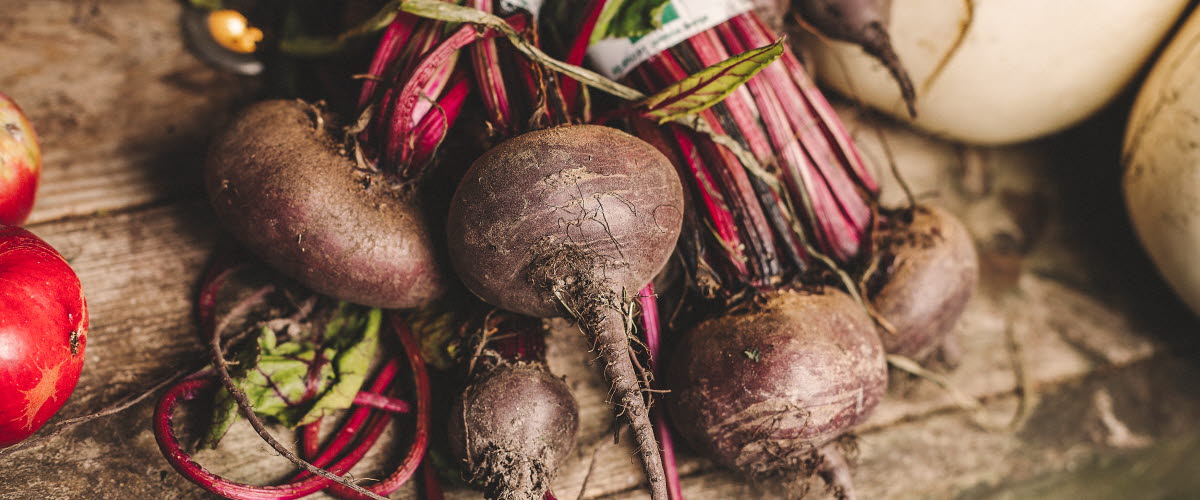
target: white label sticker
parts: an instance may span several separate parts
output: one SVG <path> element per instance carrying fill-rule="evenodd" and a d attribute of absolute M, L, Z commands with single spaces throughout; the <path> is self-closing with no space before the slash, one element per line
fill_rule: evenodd
<path fill-rule="evenodd" d="M 613 79 L 620 79 L 636 66 L 653 56 L 733 17 L 754 9 L 751 0 L 672 0 L 663 10 L 663 26 L 648 34 L 640 37 L 603 39 L 591 45 L 588 50 L 588 55 L 601 74 Z"/>
<path fill-rule="evenodd" d="M 536 19 L 539 12 L 545 0 L 501 0 L 499 3 L 499 8 L 498 12 L 503 15 L 509 15 L 521 11 L 529 12 Z"/>

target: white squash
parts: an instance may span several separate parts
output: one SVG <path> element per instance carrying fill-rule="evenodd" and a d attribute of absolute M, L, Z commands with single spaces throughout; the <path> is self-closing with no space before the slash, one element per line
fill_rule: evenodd
<path fill-rule="evenodd" d="M 1140 239 L 1161 273 L 1184 301 L 1200 315 L 1200 11 L 1192 15 L 1157 62 L 1139 93 L 1128 124 L 1123 148 L 1125 197 L 1130 216 Z"/>
<path fill-rule="evenodd" d="M 1059 131 L 1091 115 L 1111 100 L 1131 79 L 1182 14 L 1188 2 L 1182 0 L 892 0 L 890 31 L 895 48 L 917 87 L 919 117 L 914 121 L 907 115 L 895 83 L 883 67 L 855 46 L 800 36 L 802 48 L 814 58 L 818 78 L 841 93 L 856 98 L 933 134 L 975 144 L 999 144 L 1019 142 Z"/>

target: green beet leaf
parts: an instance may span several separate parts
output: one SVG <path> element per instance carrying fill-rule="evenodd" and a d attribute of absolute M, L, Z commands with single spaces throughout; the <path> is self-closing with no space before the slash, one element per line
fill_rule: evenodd
<path fill-rule="evenodd" d="M 645 99 L 640 103 L 644 115 L 663 123 L 702 111 L 718 103 L 782 55 L 784 38 L 781 38 L 770 45 L 750 50 L 708 67 Z"/>

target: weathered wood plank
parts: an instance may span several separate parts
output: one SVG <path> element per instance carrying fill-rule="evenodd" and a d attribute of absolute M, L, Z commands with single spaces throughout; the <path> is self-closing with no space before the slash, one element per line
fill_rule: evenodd
<path fill-rule="evenodd" d="M 967 423 L 959 414 L 940 414 L 863 433 L 858 442 L 859 455 L 856 482 L 860 498 L 899 499 L 1002 498 L 1096 498 L 1092 496 L 1034 496 L 1030 487 L 1022 487 L 1015 496 L 1007 490 L 1024 482 L 1057 484 L 1062 470 L 1088 471 L 1124 457 L 1157 456 L 1177 457 L 1195 452 L 1196 420 L 1200 415 L 1199 390 L 1195 386 L 1200 373 L 1194 363 L 1177 360 L 1169 362 L 1138 363 L 1122 370 L 1091 376 L 1059 386 L 1036 410 L 1025 427 L 1017 433 L 985 432 Z M 706 471 L 683 480 L 685 497 L 694 498 L 786 498 L 800 488 L 775 480 L 753 484 L 735 479 L 725 472 Z M 1108 496 L 1104 498 L 1190 498 L 1194 475 L 1168 461 L 1159 460 L 1159 466 L 1175 468 L 1139 475 L 1139 469 L 1110 469 L 1108 479 L 1115 488 L 1123 484 L 1143 484 L 1160 495 Z M 989 406 L 1001 413 L 1013 411 L 1017 399 L 1004 395 Z M 645 498 L 640 492 L 621 492 L 604 498 Z M 812 499 L 828 499 L 820 484 L 815 482 Z M 1175 474 L 1170 483 L 1163 480 L 1169 471 Z"/>
<path fill-rule="evenodd" d="M 5 0 L 0 18 L 0 90 L 15 99 L 27 112 L 43 144 L 45 166 L 31 223 L 143 205 L 200 193 L 198 166 L 208 134 L 234 110 L 233 102 L 248 94 L 255 82 L 214 71 L 186 51 L 178 31 L 181 2 L 122 0 Z"/>

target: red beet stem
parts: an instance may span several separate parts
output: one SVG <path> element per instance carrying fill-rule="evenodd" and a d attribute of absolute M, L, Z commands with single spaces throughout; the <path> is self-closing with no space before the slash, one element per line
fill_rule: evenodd
<path fill-rule="evenodd" d="M 389 321 L 403 348 L 412 372 L 416 398 L 416 420 L 412 442 L 407 453 L 396 470 L 383 480 L 367 488 L 371 492 L 386 496 L 400 488 L 416 471 L 424 456 L 428 446 L 431 411 L 431 393 L 428 375 L 424 362 L 420 354 L 420 347 L 403 318 L 398 313 L 389 313 Z M 340 484 L 332 483 L 326 491 L 340 498 L 355 499 L 364 498 L 360 494 Z"/>
<path fill-rule="evenodd" d="M 581 65 L 586 57 L 586 52 L 593 34 L 600 15 L 606 2 L 605 0 L 590 0 L 587 5 L 583 21 L 565 59 L 568 64 Z M 579 99 L 580 85 L 578 81 L 570 78 L 564 78 L 560 87 L 569 109 L 573 113 L 579 113 L 581 105 Z"/>
<path fill-rule="evenodd" d="M 463 25 L 429 52 L 416 67 L 398 93 L 387 120 L 390 124 L 385 140 L 384 161 L 393 166 L 402 176 L 406 174 L 416 141 L 416 135 L 408 133 L 413 126 L 414 114 L 420 101 L 429 97 L 423 92 L 435 77 L 444 73 L 459 50 L 477 39 L 477 31 L 473 25 Z"/>
<path fill-rule="evenodd" d="M 301 457 L 313 464 L 315 458 L 319 452 L 320 438 L 320 431 L 322 419 L 318 418 L 317 420 L 302 427 L 300 439 L 300 449 Z"/>
<path fill-rule="evenodd" d="M 215 383 L 208 372 L 183 380 L 171 388 L 159 399 L 154 418 L 154 430 L 160 449 L 170 464 L 182 475 L 210 492 L 233 499 L 260 500 L 277 500 L 299 498 L 328 487 L 330 492 L 344 498 L 361 498 L 357 493 L 342 485 L 304 471 L 297 475 L 292 482 L 277 486 L 257 486 L 234 482 L 208 472 L 183 451 L 172 429 L 172 416 L 180 399 L 187 400 L 196 398 L 201 392 Z M 404 323 L 393 315 L 392 324 L 400 338 L 413 371 L 417 397 L 417 423 L 412 445 L 398 469 L 382 482 L 368 488 L 374 493 L 387 495 L 399 488 L 410 477 L 423 456 L 427 446 L 430 397 L 428 378 L 416 344 Z M 344 456 L 328 468 L 341 475 L 359 462 L 385 429 L 388 419 L 380 414 L 368 427 L 363 439 Z M 313 463 L 322 468 L 342 451 L 357 433 L 361 425 L 373 412 L 366 408 L 357 408 L 329 446 Z M 379 392 L 389 384 L 398 368 L 398 362 L 392 361 L 385 365 L 370 388 L 371 392 Z M 305 432 L 312 442 L 313 436 L 307 428 Z M 306 446 L 307 453 L 312 454 L 313 446 Z"/>
<path fill-rule="evenodd" d="M 732 152 L 703 136 L 696 144 L 704 160 L 716 166 L 712 171 L 716 176 L 716 183 L 729 207 L 742 234 L 741 242 L 745 245 L 745 256 L 749 265 L 751 281 L 754 286 L 763 286 L 780 273 L 780 263 L 778 258 L 776 237 L 745 166 Z M 643 66 L 648 70 L 648 75 L 655 79 L 660 87 L 682 80 L 689 74 L 671 52 L 667 51 L 650 58 Z M 727 135 L 726 128 L 718 119 L 713 108 L 699 112 L 700 119 L 704 120 L 716 134 Z M 678 137 L 690 132 L 677 132 Z"/>
<path fill-rule="evenodd" d="M 369 77 L 363 82 L 358 103 L 360 109 L 366 106 L 370 101 L 378 84 L 377 80 L 383 78 L 386 68 L 391 66 L 411 36 L 419 18 L 405 13 L 398 13 L 394 19 L 385 31 L 378 45 L 368 72 Z"/>
<path fill-rule="evenodd" d="M 426 53 L 412 71 L 407 73 L 409 77 L 396 96 L 386 120 L 389 125 L 385 136 L 384 160 L 395 168 L 403 177 L 410 178 L 414 151 L 418 136 L 410 132 L 414 125 L 414 116 L 421 101 L 427 97 L 423 92 L 438 75 L 448 75 L 447 67 L 460 49 L 480 39 L 502 36 L 500 32 L 492 29 L 482 30 L 471 24 L 464 24 Z M 523 15 L 516 18 L 523 19 Z"/>
<path fill-rule="evenodd" d="M 235 272 L 245 266 L 244 259 L 238 259 L 238 251 L 227 248 L 217 252 L 210 262 L 204 275 L 196 306 L 196 315 L 201 327 L 199 332 L 205 336 L 216 327 L 215 318 L 215 310 L 217 295 L 227 279 Z"/>
<path fill-rule="evenodd" d="M 431 461 L 427 459 L 421 464 L 424 488 L 424 496 L 425 500 L 444 500 L 444 495 L 438 477 L 436 468 Z"/>
<path fill-rule="evenodd" d="M 411 412 L 411 405 L 406 401 L 379 394 L 368 392 L 359 392 L 355 397 L 353 404 L 358 406 L 380 410 L 391 413 L 396 413 L 405 414 Z"/>
<path fill-rule="evenodd" d="M 306 426 L 302 433 L 302 446 L 307 456 L 315 458 L 311 463 L 319 467 L 330 462 L 344 451 L 361 429 L 368 428 L 367 437 L 357 446 L 370 448 L 378 437 L 375 428 L 386 428 L 387 418 L 378 418 L 376 422 L 368 426 L 363 426 L 367 419 L 377 413 L 366 407 L 354 408 L 336 433 L 333 439 L 318 456 L 319 436 L 319 422 Z M 391 383 L 399 369 L 400 363 L 396 360 L 391 360 L 383 366 L 367 391 L 360 392 L 358 396 L 369 393 L 382 394 Z M 302 469 L 290 482 L 301 480 L 313 474 Z"/>
<path fill-rule="evenodd" d="M 175 408 L 181 400 L 195 399 L 201 392 L 217 383 L 209 371 L 197 376 L 186 378 L 170 388 L 160 398 L 154 414 L 154 432 L 160 450 L 169 463 L 183 476 L 211 493 L 235 500 L 281 500 L 299 498 L 317 492 L 334 481 L 318 476 L 311 476 L 301 481 L 277 486 L 257 486 L 231 481 L 208 471 L 198 464 L 183 450 L 172 428 L 172 420 Z M 366 449 L 354 450 L 332 465 L 329 470 L 339 473 L 347 471 L 365 455 Z"/>
<path fill-rule="evenodd" d="M 853 261 L 865 247 L 873 215 L 869 201 L 878 188 L 836 114 L 787 47 L 780 63 L 772 64 L 716 106 L 697 115 L 716 132 L 741 142 L 762 164 L 782 181 L 780 187 L 748 170 L 733 153 L 702 134 L 674 131 L 683 164 L 680 175 L 692 179 L 729 266 L 731 281 L 771 289 L 785 274 L 805 270 L 810 262 L 806 241 L 841 263 Z M 652 92 L 684 79 L 690 73 L 727 59 L 730 55 L 770 43 L 777 37 L 751 12 L 733 18 L 652 57 L 632 71 L 628 78 Z M 738 238 L 727 224 L 731 222 Z"/>
<path fill-rule="evenodd" d="M 416 128 L 417 141 L 414 148 L 413 166 L 409 175 L 415 177 L 421 175 L 446 136 L 447 132 L 460 114 L 464 104 L 471 91 L 471 86 L 463 70 L 458 70 L 451 78 L 451 82 L 448 89 L 438 102 L 434 112 L 426 114 Z"/>
<path fill-rule="evenodd" d="M 795 83 L 809 105 L 815 112 L 826 129 L 829 139 L 837 145 L 839 154 L 864 189 L 871 193 L 877 193 L 879 188 L 877 183 L 866 167 L 852 139 L 834 110 L 816 85 L 808 75 L 799 60 L 789 48 L 785 48 L 782 60 L 787 74 Z M 741 16 L 753 23 L 759 33 L 771 40 L 774 35 L 766 25 L 754 13 Z"/>
<path fill-rule="evenodd" d="M 475 76 L 484 105 L 494 131 L 502 137 L 514 135 L 512 111 L 509 107 L 509 97 L 499 59 L 499 52 L 496 39 L 483 40 L 471 47 L 471 58 Z M 471 6 L 486 12 L 492 12 L 492 0 L 472 0 Z"/>
<path fill-rule="evenodd" d="M 657 304 L 657 297 L 654 291 L 653 284 L 648 284 L 637 294 L 642 314 L 641 320 L 645 331 L 645 340 L 650 356 L 650 368 L 656 379 L 661 379 L 661 372 L 658 361 L 661 350 L 661 327 Z M 652 412 L 653 423 L 661 452 L 668 493 L 670 500 L 679 500 L 683 499 L 672 437 L 662 410 L 658 409 Z"/>
<path fill-rule="evenodd" d="M 632 123 L 639 137 L 654 137 L 669 133 L 672 137 L 650 142 L 661 149 L 666 149 L 680 173 L 681 179 L 691 179 L 697 185 L 695 190 L 708 214 L 708 221 L 723 250 L 728 256 L 725 261 L 738 281 L 748 280 L 749 270 L 746 264 L 745 247 L 741 242 L 740 232 L 736 223 L 735 218 L 713 176 L 690 135 L 676 127 L 670 127 L 664 131 L 645 119 L 634 119 Z M 678 155 L 674 149 L 667 149 L 663 144 L 674 143 L 678 145 Z"/>

